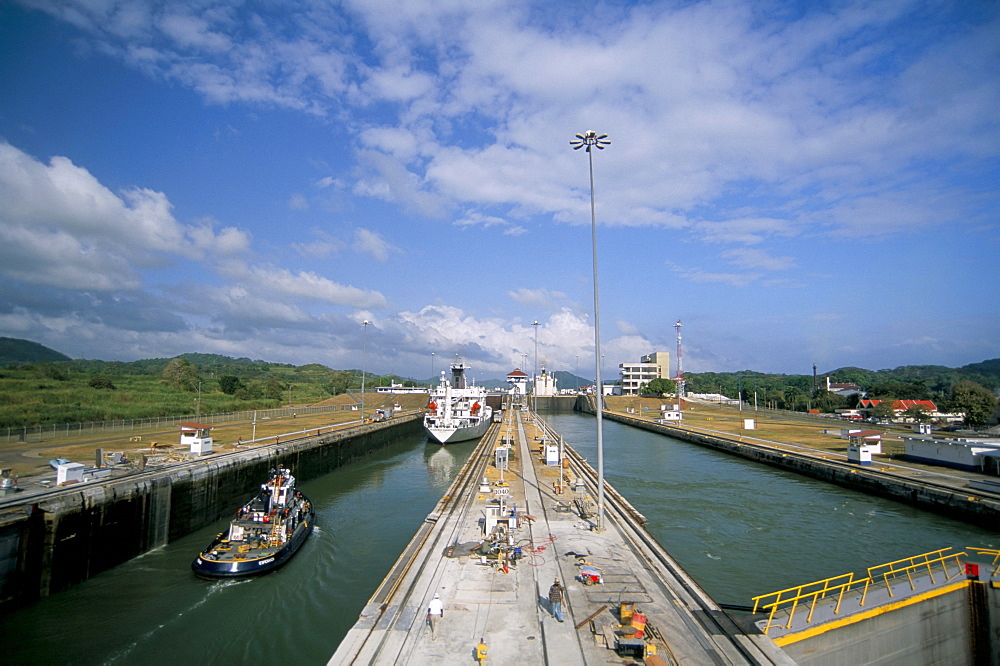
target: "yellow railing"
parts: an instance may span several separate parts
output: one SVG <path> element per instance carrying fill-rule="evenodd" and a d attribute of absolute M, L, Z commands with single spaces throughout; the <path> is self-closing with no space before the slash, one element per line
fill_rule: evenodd
<path fill-rule="evenodd" d="M 964 569 L 959 558 L 967 554 L 963 551 L 951 554 L 951 547 L 872 567 L 867 570 L 868 576 L 856 579 L 854 572 L 751 598 L 754 602 L 753 613 L 768 612 L 768 618 L 762 632 L 766 634 L 773 627 L 791 628 L 796 614 L 805 605 L 810 609 L 805 621 L 810 622 L 817 606 L 822 600 L 836 598 L 833 612 L 838 615 L 846 593 L 851 590 L 860 591 L 858 605 L 864 607 L 868 592 L 877 582 L 884 582 L 889 595 L 893 596 L 891 584 L 897 577 L 906 576 L 911 588 L 915 590 L 913 574 L 926 574 L 936 584 L 934 569 L 939 566 L 945 582 L 964 574 Z M 980 554 L 994 555 L 994 564 L 1000 563 L 1000 550 L 969 548 Z M 779 610 L 787 611 L 787 622 L 775 624 L 773 619 Z M 955 564 L 955 573 L 949 572 L 949 564 Z"/>
<path fill-rule="evenodd" d="M 764 631 L 765 635 L 774 626 L 773 621 L 776 612 L 783 608 L 788 608 L 788 618 L 784 628 L 790 628 L 800 605 L 808 604 L 809 610 L 807 621 L 811 621 L 816 605 L 822 600 L 836 594 L 837 600 L 834 612 L 838 612 L 845 592 L 868 581 L 868 579 L 854 579 L 854 573 L 848 573 L 808 584 L 754 597 L 754 613 L 770 611 Z"/>
<path fill-rule="evenodd" d="M 991 576 L 997 576 L 1000 571 L 1000 550 L 994 549 L 989 549 L 973 547 L 968 547 L 967 550 L 979 555 L 992 556 L 993 560 L 990 566 L 995 566 Z"/>
<path fill-rule="evenodd" d="M 905 576 L 909 584 L 911 590 L 916 590 L 913 575 L 927 573 L 932 583 L 937 584 L 934 573 L 934 565 L 940 565 L 945 581 L 950 580 L 962 574 L 964 570 L 959 558 L 967 554 L 963 551 L 956 553 L 950 553 L 951 547 L 868 568 L 867 572 L 872 585 L 879 581 L 885 583 L 886 589 L 890 597 L 894 596 L 891 583 L 897 578 Z M 949 573 L 948 566 L 950 562 L 955 564 L 955 574 Z M 863 597 L 860 605 L 865 605 Z M 864 594 L 867 595 L 867 586 Z"/>

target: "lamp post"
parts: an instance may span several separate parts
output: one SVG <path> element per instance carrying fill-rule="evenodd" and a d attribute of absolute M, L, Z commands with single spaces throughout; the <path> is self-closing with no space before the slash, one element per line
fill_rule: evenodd
<path fill-rule="evenodd" d="M 435 352 L 431 352 L 431 372 L 432 386 L 433 384 L 435 368 L 434 359 L 435 361 Z"/>
<path fill-rule="evenodd" d="M 366 348 L 367 326 L 371 323 L 367 320 L 363 320 L 363 342 L 362 385 L 361 408 L 361 423 L 364 424 L 365 420 L 365 384 Z"/>
<path fill-rule="evenodd" d="M 534 338 L 534 373 L 532 385 L 533 403 L 534 410 L 537 410 L 537 391 L 538 369 L 537 347 L 538 339 L 537 335 L 539 323 L 536 319 L 532 324 L 535 333 Z"/>
<path fill-rule="evenodd" d="M 603 452 L 603 425 L 602 421 L 603 401 L 603 390 L 601 376 L 601 354 L 600 341 L 597 252 L 596 217 L 593 163 L 593 147 L 603 151 L 605 146 L 610 144 L 606 134 L 599 135 L 592 130 L 578 135 L 570 143 L 576 151 L 585 146 L 589 162 L 592 233 L 592 250 L 593 258 L 595 354 L 596 374 L 596 413 L 598 460 L 598 517 L 597 530 L 604 531 L 604 493 Z"/>

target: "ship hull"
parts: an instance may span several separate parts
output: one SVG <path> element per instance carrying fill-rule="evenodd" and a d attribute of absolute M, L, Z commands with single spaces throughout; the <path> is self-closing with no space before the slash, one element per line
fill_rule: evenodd
<path fill-rule="evenodd" d="M 477 425 L 461 427 L 438 427 L 425 425 L 425 429 L 429 435 L 441 444 L 461 442 L 479 438 L 487 431 L 492 421 L 490 415 L 486 414 Z"/>

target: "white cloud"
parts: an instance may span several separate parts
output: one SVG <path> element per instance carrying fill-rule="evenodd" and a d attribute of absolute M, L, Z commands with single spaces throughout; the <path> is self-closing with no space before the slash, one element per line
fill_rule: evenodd
<path fill-rule="evenodd" d="M 134 187 L 116 196 L 85 169 L 77 166 L 65 157 L 53 157 L 48 166 L 5 142 L 0 144 L 0 273 L 28 282 L 75 289 L 135 288 L 137 270 L 144 265 L 154 265 L 177 259 L 200 259 L 208 254 L 230 256 L 246 252 L 249 240 L 245 233 L 230 227 L 217 231 L 206 224 L 187 226 L 178 223 L 171 214 L 171 205 L 164 193 Z"/>
<path fill-rule="evenodd" d="M 341 284 L 310 271 L 292 271 L 287 269 L 262 266 L 247 266 L 240 264 L 230 264 L 224 268 L 224 273 L 235 281 L 234 292 L 249 295 L 265 294 L 276 302 L 285 302 L 289 299 L 308 301 L 319 301 L 334 305 L 357 307 L 383 307 L 386 303 L 385 297 L 377 291 L 359 288 Z"/>
<path fill-rule="evenodd" d="M 364 228 L 356 228 L 354 234 L 354 242 L 352 247 L 356 252 L 369 254 L 379 261 L 386 261 L 391 252 L 400 252 L 399 248 L 395 247 L 390 243 L 380 234 Z"/>
<path fill-rule="evenodd" d="M 530 307 L 555 308 L 564 306 L 567 296 L 564 292 L 544 288 L 532 289 L 522 287 L 516 290 L 507 292 L 507 295 L 513 300 L 520 305 Z"/>
<path fill-rule="evenodd" d="M 169 13 L 159 21 L 159 28 L 183 49 L 198 49 L 216 53 L 225 51 L 233 46 L 231 42 L 224 34 L 212 31 L 206 21 L 197 17 L 175 13 Z"/>
<path fill-rule="evenodd" d="M 792 257 L 775 257 L 760 249 L 753 249 L 744 248 L 730 250 L 723 252 L 722 256 L 741 268 L 771 271 L 783 271 L 796 267 L 796 263 Z"/>
<path fill-rule="evenodd" d="M 352 186 L 356 194 L 384 199 L 425 216 L 440 217 L 455 205 L 466 209 L 465 220 L 498 215 L 470 208 L 508 206 L 517 214 L 544 213 L 576 224 L 587 199 L 563 139 L 599 119 L 615 143 L 601 158 L 601 204 L 614 213 L 600 216 L 601 224 L 685 228 L 691 224 L 676 211 L 709 206 L 708 220 L 722 220 L 722 227 L 695 224 L 695 232 L 725 232 L 727 226 L 746 228 L 734 242 L 758 242 L 753 220 L 782 226 L 780 233 L 797 234 L 823 214 L 829 232 L 853 235 L 906 233 L 896 220 L 932 207 L 927 194 L 936 183 L 913 170 L 927 160 L 942 162 L 995 156 L 1000 132 L 992 111 L 1000 104 L 1000 84 L 990 69 L 998 54 L 996 17 L 984 13 L 979 24 L 946 4 L 929 10 L 908 2 L 805 11 L 792 21 L 768 8 L 738 3 L 601 7 L 568 15 L 531 3 L 453 2 L 441 3 L 352 2 L 345 6 L 302 5 L 267 14 L 249 7 L 195 7 L 80 2 L 27 3 L 73 23 L 150 73 L 180 81 L 220 104 L 241 101 L 328 116 L 383 104 L 388 113 L 358 132 L 363 173 Z M 801 191 L 837 191 L 836 197 L 796 197 L 779 218 L 748 214 L 725 193 L 732 186 L 756 185 L 755 195 L 783 194 L 793 181 Z M 950 27 L 935 38 L 918 43 L 893 40 L 899 30 L 921 20 Z M 967 220 L 972 204 L 958 202 L 927 225 L 942 226 Z M 853 208 L 879 211 L 885 224 L 859 225 L 843 213 Z M 468 121 L 484 130 L 470 142 L 454 132 Z M 516 236 L 528 227 L 518 223 L 504 232 Z M 370 53 L 357 46 L 366 40 L 376 44 Z M 935 180 L 953 186 L 945 174 Z"/>

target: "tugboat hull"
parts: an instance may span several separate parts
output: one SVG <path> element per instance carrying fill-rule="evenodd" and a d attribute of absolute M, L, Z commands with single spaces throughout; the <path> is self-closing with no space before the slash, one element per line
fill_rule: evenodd
<path fill-rule="evenodd" d="M 314 514 L 310 512 L 309 517 L 300 524 L 289 541 L 281 548 L 266 556 L 230 561 L 203 558 L 200 554 L 192 564 L 192 569 L 197 576 L 208 579 L 233 578 L 260 575 L 271 572 L 284 565 L 299 549 L 312 531 Z M 219 546 L 226 533 L 222 533 L 204 552 L 210 552 Z"/>
<path fill-rule="evenodd" d="M 193 572 L 200 577 L 210 579 L 256 576 L 270 572 L 284 565 L 299 549 L 312 531 L 315 515 L 311 501 L 295 487 L 295 480 L 289 469 L 277 468 L 272 470 L 269 481 L 261 486 L 260 492 L 238 510 L 230 523 L 228 530 L 219 534 L 208 547 L 204 549 L 192 563 Z"/>

